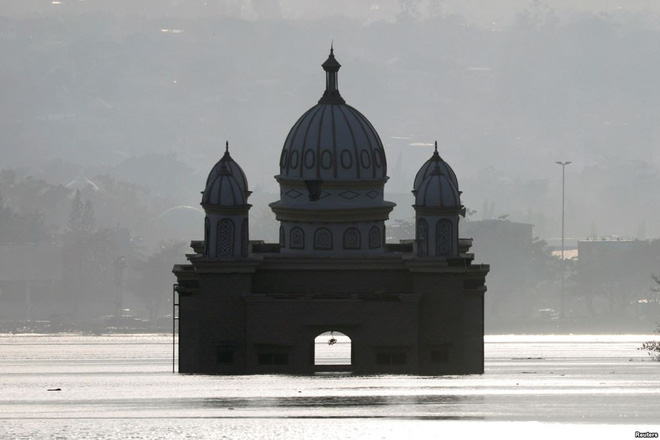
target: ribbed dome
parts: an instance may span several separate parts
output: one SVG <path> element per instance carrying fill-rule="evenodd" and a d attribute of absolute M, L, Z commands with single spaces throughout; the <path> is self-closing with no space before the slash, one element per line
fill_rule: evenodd
<path fill-rule="evenodd" d="M 206 182 L 206 189 L 210 185 L 219 174 L 221 166 L 222 167 L 224 163 L 230 173 L 234 178 L 247 198 L 249 194 L 248 189 L 248 184 L 246 175 L 240 166 L 233 159 L 230 155 L 229 150 L 228 142 L 226 142 L 226 149 L 223 156 L 215 165 L 210 172 Z"/>
<path fill-rule="evenodd" d="M 441 172 L 437 161 L 431 172 L 420 184 L 415 195 L 415 199 L 416 207 L 435 208 L 460 208 L 461 204 L 458 190 L 447 176 Z"/>
<path fill-rule="evenodd" d="M 441 173 L 447 177 L 457 190 L 459 190 L 458 182 L 455 174 L 453 170 L 440 156 L 437 150 L 437 140 L 435 143 L 435 150 L 431 158 L 424 163 L 416 175 L 413 187 L 413 193 L 419 190 L 420 187 L 425 178 L 429 176 L 435 167 L 436 162 L 437 163 Z"/>
<path fill-rule="evenodd" d="M 232 174 L 229 170 L 228 164 L 224 162 L 219 165 L 216 176 L 208 183 L 203 193 L 202 200 L 202 205 L 212 205 L 225 207 L 242 206 L 246 204 L 246 193 L 241 184 Z"/>
<path fill-rule="evenodd" d="M 286 138 L 280 158 L 280 177 L 307 180 L 357 180 L 384 179 L 387 173 L 386 158 L 381 140 L 371 123 L 359 111 L 345 103 L 338 90 L 338 71 L 341 66 L 335 59 L 332 48 L 329 57 L 322 65 L 326 73 L 326 89 L 318 104 L 304 113 L 294 125 Z"/>
<path fill-rule="evenodd" d="M 376 131 L 368 120 L 357 110 L 347 104 L 324 104 L 320 103 L 310 109 L 298 120 L 289 133 L 284 144 L 280 160 L 280 177 L 304 179 L 332 180 L 337 179 L 382 179 L 386 177 L 387 171 L 385 154 L 382 143 Z"/>

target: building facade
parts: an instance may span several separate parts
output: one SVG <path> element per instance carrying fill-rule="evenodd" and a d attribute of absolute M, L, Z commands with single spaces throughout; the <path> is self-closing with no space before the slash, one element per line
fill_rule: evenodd
<path fill-rule="evenodd" d="M 281 198 L 270 205 L 280 223 L 279 244 L 249 241 L 249 193 L 246 175 L 227 150 L 208 177 L 201 204 L 206 212 L 204 241 L 191 243 L 194 253 L 188 256 L 189 263 L 174 266 L 179 296 L 179 372 L 217 374 L 249 374 L 270 373 L 309 374 L 325 369 L 315 363 L 315 338 L 327 332 L 341 332 L 351 340 L 350 364 L 342 367 L 358 374 L 467 374 L 483 372 L 484 294 L 488 265 L 472 265 L 471 240 L 459 238 L 459 218 L 463 212 L 455 173 L 436 151 L 422 166 L 413 183 L 414 206 L 416 214 L 416 240 L 394 244 L 385 243 L 385 222 L 395 204 L 384 199 L 384 186 L 388 179 L 386 155 L 380 137 L 367 118 L 344 101 L 337 86 L 339 65 L 332 51 L 323 66 L 327 86 L 319 102 L 300 117 L 284 140 L 277 178 Z"/>

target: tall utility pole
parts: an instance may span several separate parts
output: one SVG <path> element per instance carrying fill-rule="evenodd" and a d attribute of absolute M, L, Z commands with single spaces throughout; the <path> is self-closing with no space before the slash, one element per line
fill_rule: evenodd
<path fill-rule="evenodd" d="M 561 240 L 561 257 L 562 263 L 564 260 L 564 251 L 565 229 L 565 166 L 571 164 L 571 161 L 567 161 L 563 162 L 557 161 L 556 163 L 562 166 L 562 217 Z"/>
<path fill-rule="evenodd" d="M 561 238 L 561 288 L 560 299 L 561 303 L 560 312 L 560 317 L 564 318 L 565 307 L 564 304 L 564 282 L 565 270 L 564 254 L 565 248 L 564 244 L 565 238 L 565 166 L 571 164 L 571 161 L 564 161 L 566 162 L 557 161 L 556 163 L 562 166 L 562 215 Z"/>

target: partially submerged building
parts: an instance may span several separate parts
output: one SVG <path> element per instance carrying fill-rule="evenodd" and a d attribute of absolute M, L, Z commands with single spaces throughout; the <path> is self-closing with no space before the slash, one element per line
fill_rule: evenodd
<path fill-rule="evenodd" d="M 427 375 L 483 373 L 484 360 L 483 340 L 485 278 L 489 266 L 472 264 L 471 239 L 459 239 L 460 193 L 455 173 L 436 151 L 418 172 L 413 187 L 417 239 L 396 244 L 385 243 L 385 222 L 395 204 L 384 199 L 384 186 L 388 179 L 386 155 L 380 137 L 367 118 L 345 102 L 339 92 L 337 73 L 340 67 L 332 52 L 323 64 L 327 86 L 320 100 L 296 121 L 284 142 L 279 165 L 280 199 L 270 205 L 280 223 L 279 242 L 272 244 L 249 240 L 249 186 L 245 174 L 228 150 L 210 172 L 201 202 L 206 213 L 203 242 L 192 242 L 194 253 L 187 256 L 190 263 L 174 266 L 179 296 L 179 371 L 183 373 L 224 374 L 248 374 L 271 373 L 308 374 L 328 368 L 314 363 L 315 337 L 329 331 L 344 333 L 351 340 L 350 363 L 339 367 L 361 374 L 414 374 Z"/>

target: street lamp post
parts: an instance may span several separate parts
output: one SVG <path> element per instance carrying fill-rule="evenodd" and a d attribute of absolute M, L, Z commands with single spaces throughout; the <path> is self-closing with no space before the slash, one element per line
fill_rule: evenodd
<path fill-rule="evenodd" d="M 560 296 L 561 306 L 560 315 L 562 319 L 564 316 L 564 279 L 565 273 L 564 263 L 565 265 L 564 259 L 565 245 L 564 247 L 565 235 L 565 167 L 573 162 L 567 161 L 563 162 L 559 161 L 556 161 L 557 164 L 562 166 L 562 215 L 561 238 L 561 291 Z"/>
<path fill-rule="evenodd" d="M 556 163 L 562 166 L 562 218 L 561 241 L 561 256 L 562 262 L 564 259 L 564 250 L 565 228 L 565 166 L 571 164 L 571 161 L 564 161 L 566 162 L 557 161 Z"/>

